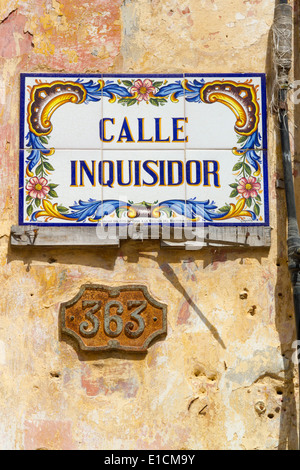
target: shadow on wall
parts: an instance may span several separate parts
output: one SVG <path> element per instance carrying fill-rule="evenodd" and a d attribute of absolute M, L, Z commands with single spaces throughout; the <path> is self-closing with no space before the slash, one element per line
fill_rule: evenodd
<path fill-rule="evenodd" d="M 189 263 L 191 259 L 191 252 L 177 249 L 161 249 L 158 241 L 150 241 L 140 242 L 129 240 L 123 242 L 120 248 L 85 247 L 84 249 L 67 247 L 50 247 L 46 248 L 38 247 L 14 247 L 9 244 L 7 262 L 22 261 L 26 267 L 28 273 L 33 269 L 32 262 L 38 262 L 49 267 L 57 263 L 61 265 L 72 265 L 95 268 L 115 272 L 118 260 L 126 258 L 126 265 L 138 265 L 141 258 L 147 259 L 155 263 L 155 269 L 160 269 L 164 276 L 182 296 L 207 328 L 210 333 L 223 349 L 227 348 L 217 329 L 205 316 L 186 289 L 178 277 L 171 265 L 181 263 Z M 202 261 L 204 269 L 210 266 L 214 269 L 222 263 L 239 259 L 242 266 L 244 258 L 257 260 L 261 265 L 262 259 L 268 257 L 268 248 L 255 248 L 250 251 L 240 248 L 227 248 L 205 247 L 199 251 L 193 251 L 193 263 Z M 80 360 L 95 360 L 95 354 L 86 354 L 78 350 L 76 343 L 71 338 L 63 338 L 76 349 Z M 104 357 L 111 355 L 124 358 L 124 353 L 112 352 L 114 353 L 105 353 Z M 134 359 L 143 359 L 145 354 L 140 354 Z M 78 278 L 78 290 L 83 282 Z M 101 283 L 106 284 L 102 274 Z M 130 353 L 127 358 L 133 358 Z"/>
<path fill-rule="evenodd" d="M 144 257 L 144 253 L 158 253 L 158 257 L 150 258 L 156 260 L 159 267 L 168 260 L 168 263 L 178 263 L 189 260 L 192 256 L 195 261 L 203 261 L 203 269 L 215 264 L 240 259 L 240 264 L 243 265 L 243 259 L 254 259 L 261 263 L 268 255 L 269 248 L 265 247 L 252 247 L 250 252 L 248 248 L 238 247 L 216 247 L 208 246 L 196 251 L 188 251 L 181 249 L 171 248 L 161 248 L 159 241 L 155 240 L 135 241 L 128 239 L 121 242 L 120 248 L 116 247 L 100 246 L 95 247 L 91 246 L 80 247 L 76 246 L 56 246 L 52 247 L 30 246 L 12 246 L 9 242 L 7 256 L 7 264 L 17 261 L 23 262 L 26 267 L 26 271 L 30 272 L 32 266 L 32 262 L 42 263 L 49 266 L 55 263 L 70 265 L 94 267 L 110 271 L 114 271 L 117 260 L 121 257 L 126 257 L 126 263 L 131 264 L 138 264 L 140 257 Z"/>

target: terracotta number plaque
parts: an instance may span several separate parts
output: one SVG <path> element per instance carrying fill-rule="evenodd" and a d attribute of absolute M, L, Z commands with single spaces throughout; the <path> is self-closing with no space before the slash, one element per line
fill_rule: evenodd
<path fill-rule="evenodd" d="M 73 299 L 60 305 L 60 323 L 62 333 L 69 335 L 77 341 L 81 349 L 86 351 L 119 350 L 145 352 L 150 344 L 154 339 L 167 333 L 167 326 L 166 317 L 167 307 L 151 297 L 146 286 L 135 285 L 116 287 L 108 287 L 100 285 L 84 285 Z"/>

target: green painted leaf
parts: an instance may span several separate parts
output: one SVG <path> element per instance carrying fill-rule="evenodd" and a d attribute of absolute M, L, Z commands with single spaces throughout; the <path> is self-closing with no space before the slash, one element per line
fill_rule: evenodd
<path fill-rule="evenodd" d="M 35 171 L 36 176 L 38 176 L 43 173 L 43 164 L 41 163 L 42 164 L 38 165 Z"/>
<path fill-rule="evenodd" d="M 226 205 L 222 207 L 217 210 L 222 213 L 226 213 L 230 210 L 230 206 L 228 206 Z"/>
<path fill-rule="evenodd" d="M 240 143 L 240 144 L 245 142 L 248 138 L 247 136 L 242 136 L 238 139 L 238 143 Z"/>
<path fill-rule="evenodd" d="M 154 83 L 153 81 L 153 86 L 157 88 L 161 87 L 163 83 L 163 81 L 155 81 Z"/>
<path fill-rule="evenodd" d="M 231 192 L 230 197 L 232 198 L 237 196 L 238 195 L 238 191 L 235 189 Z"/>
<path fill-rule="evenodd" d="M 232 171 L 238 171 L 243 165 L 243 163 L 241 162 L 239 162 L 235 164 Z"/>
<path fill-rule="evenodd" d="M 32 212 L 33 214 L 33 209 L 32 205 L 29 205 L 27 208 L 27 212 L 28 216 L 31 216 Z"/>
<path fill-rule="evenodd" d="M 259 216 L 260 212 L 260 208 L 256 203 L 254 206 L 254 213 L 257 215 L 255 216 Z"/>
<path fill-rule="evenodd" d="M 60 185 L 56 184 L 51 183 L 47 185 L 51 188 L 49 189 L 53 189 L 59 186 Z"/>
<path fill-rule="evenodd" d="M 250 197 L 246 199 L 246 205 L 250 208 L 252 204 L 252 198 Z"/>
<path fill-rule="evenodd" d="M 133 85 L 133 84 L 131 81 L 127 80 L 123 80 L 122 83 L 127 87 L 132 87 Z"/>
<path fill-rule="evenodd" d="M 35 205 L 37 208 L 40 207 L 41 201 L 39 198 L 36 198 L 35 201 Z"/>
<path fill-rule="evenodd" d="M 261 198 L 259 194 L 257 194 L 256 199 L 256 200 L 261 201 Z"/>
<path fill-rule="evenodd" d="M 52 197 L 56 197 L 54 198 L 58 197 L 58 196 L 55 190 L 51 189 L 48 194 Z"/>
<path fill-rule="evenodd" d="M 250 176 L 252 172 L 251 173 L 251 168 L 248 164 L 244 163 L 244 168 L 247 174 Z"/>
<path fill-rule="evenodd" d="M 62 213 L 68 212 L 69 210 L 69 209 L 61 205 L 59 205 L 58 207 L 57 205 L 57 210 Z"/>
<path fill-rule="evenodd" d="M 158 101 L 156 99 L 150 98 L 150 102 L 153 106 L 154 105 L 158 107 L 159 105 Z"/>
<path fill-rule="evenodd" d="M 26 200 L 26 202 L 31 202 L 32 201 L 32 197 L 29 195 L 27 195 Z"/>
<path fill-rule="evenodd" d="M 137 101 L 137 99 L 131 99 L 127 101 L 127 106 L 131 106 L 134 105 Z"/>
<path fill-rule="evenodd" d="M 238 187 L 238 183 L 233 183 L 229 185 L 231 187 L 236 189 Z"/>
<path fill-rule="evenodd" d="M 44 136 L 40 136 L 39 139 L 43 144 L 48 144 L 48 139 Z"/>
<path fill-rule="evenodd" d="M 52 165 L 48 162 L 44 162 L 44 164 L 45 168 L 49 171 L 54 171 L 54 169 Z"/>

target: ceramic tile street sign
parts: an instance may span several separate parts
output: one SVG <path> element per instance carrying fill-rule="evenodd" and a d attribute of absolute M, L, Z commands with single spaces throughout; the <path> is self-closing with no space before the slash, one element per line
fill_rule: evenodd
<path fill-rule="evenodd" d="M 216 75 L 187 74 L 181 75 L 89 75 L 21 74 L 20 160 L 20 198 L 19 223 L 34 225 L 123 225 L 136 221 L 149 224 L 242 226 L 269 225 L 265 79 L 264 74 Z"/>
<path fill-rule="evenodd" d="M 166 319 L 167 307 L 156 300 L 151 296 L 145 286 L 135 285 L 116 287 L 109 287 L 98 285 L 84 285 L 73 299 L 60 305 L 60 325 L 62 333 L 70 336 L 75 339 L 81 349 L 87 351 L 117 350 L 145 352 L 152 341 L 167 334 L 167 324 Z"/>

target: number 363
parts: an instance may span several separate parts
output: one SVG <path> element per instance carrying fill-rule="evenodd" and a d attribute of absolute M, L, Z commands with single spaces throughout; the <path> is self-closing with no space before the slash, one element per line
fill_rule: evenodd
<path fill-rule="evenodd" d="M 85 320 L 79 326 L 80 333 L 83 337 L 90 338 L 94 336 L 98 333 L 100 326 L 100 320 L 103 314 L 103 327 L 106 335 L 112 338 L 117 338 L 122 332 L 124 328 L 125 335 L 129 338 L 134 339 L 141 336 L 145 329 L 145 323 L 144 319 L 141 315 L 147 307 L 147 301 L 137 300 L 127 300 L 127 308 L 130 313 L 130 321 L 124 324 L 122 316 L 124 312 L 124 306 L 118 300 L 112 300 L 106 303 L 103 309 L 103 302 L 94 300 L 82 300 L 82 309 L 90 308 L 85 314 Z M 111 311 L 112 307 L 116 309 L 116 313 L 112 315 Z"/>

